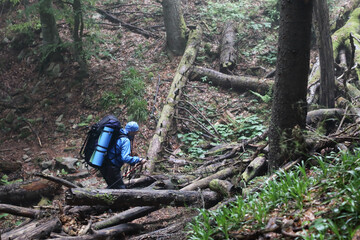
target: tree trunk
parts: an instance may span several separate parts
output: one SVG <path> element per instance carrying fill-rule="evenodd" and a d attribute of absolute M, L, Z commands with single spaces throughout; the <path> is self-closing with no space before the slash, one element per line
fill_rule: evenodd
<path fill-rule="evenodd" d="M 43 39 L 42 41 L 43 45 L 41 50 L 42 58 L 40 64 L 40 71 L 44 71 L 50 62 L 62 61 L 63 59 L 60 50 L 59 46 L 60 42 L 59 32 L 58 31 L 54 14 L 54 10 L 52 4 L 52 0 L 40 0 L 39 9 L 40 20 L 42 32 Z"/>
<path fill-rule="evenodd" d="M 86 235 L 81 236 L 67 237 L 52 238 L 50 239 L 63 240 L 93 240 L 114 239 L 124 239 L 124 235 L 127 233 L 131 233 L 140 231 L 142 228 L 142 226 L 138 224 L 130 223 L 126 223 L 128 224 L 121 224 L 110 228 L 104 229 L 98 231 L 94 231 L 93 233 Z"/>
<path fill-rule="evenodd" d="M 230 21 L 226 23 L 226 24 L 223 31 L 221 40 L 220 61 L 220 72 L 225 73 L 231 71 L 235 68 L 236 64 L 236 59 L 237 55 L 235 47 L 236 38 L 235 23 L 231 21 Z"/>
<path fill-rule="evenodd" d="M 12 230 L 1 235 L 1 240 L 13 240 L 18 239 L 16 240 L 37 239 L 47 239 L 50 235 L 51 232 L 59 232 L 61 229 L 62 224 L 61 224 L 60 220 L 56 217 L 52 218 L 46 218 L 39 220 L 30 222 L 30 223 L 23 226 L 19 228 L 16 228 Z"/>
<path fill-rule="evenodd" d="M 216 192 L 217 192 L 223 196 L 228 198 L 229 197 L 233 195 L 237 192 L 238 192 L 234 185 L 230 182 L 225 180 L 213 179 L 209 184 L 210 189 Z"/>
<path fill-rule="evenodd" d="M 199 79 L 199 80 L 213 83 L 213 84 L 239 91 L 245 91 L 250 90 L 258 92 L 262 94 L 266 94 L 270 90 L 273 83 L 271 80 L 263 79 L 260 80 L 257 78 L 241 76 L 237 76 L 224 74 L 211 69 L 200 67 L 193 67 L 191 79 Z"/>
<path fill-rule="evenodd" d="M 158 208 L 150 206 L 146 207 L 135 207 L 122 212 L 102 221 L 97 222 L 92 225 L 92 228 L 96 230 L 106 228 L 117 225 L 123 223 L 129 222 L 135 219 L 145 216 L 150 213 L 158 209 Z"/>
<path fill-rule="evenodd" d="M 210 182 L 215 179 L 224 179 L 230 176 L 232 176 L 240 172 L 241 168 L 230 167 L 222 170 L 214 174 L 202 179 L 195 182 L 181 189 L 181 191 L 190 191 L 194 190 L 201 189 L 208 187 Z"/>
<path fill-rule="evenodd" d="M 17 205 L 23 205 L 32 204 L 40 200 L 42 196 L 52 197 L 52 196 L 56 195 L 61 188 L 61 185 L 52 182 L 47 180 L 41 179 L 35 179 L 30 182 L 20 183 L 5 185 L 0 187 L 0 202 L 5 203 Z"/>
<path fill-rule="evenodd" d="M 41 212 L 40 210 L 36 210 L 34 209 L 21 207 L 7 204 L 0 204 L 0 212 L 4 213 L 8 213 L 14 215 L 26 217 L 33 218 L 38 218 Z"/>
<path fill-rule="evenodd" d="M 166 32 L 167 46 L 170 51 L 176 55 L 179 56 L 183 54 L 186 46 L 186 25 L 183 16 L 181 8 L 181 0 L 164 0 L 162 1 L 164 20 Z"/>
<path fill-rule="evenodd" d="M 280 23 L 277 64 L 272 107 L 272 114 L 269 133 L 269 160 L 270 170 L 275 170 L 284 163 L 291 160 L 304 153 L 305 149 L 304 139 L 301 131 L 305 128 L 307 108 L 306 98 L 308 74 L 309 70 L 310 43 L 312 8 L 312 1 L 306 0 L 281 0 Z"/>
<path fill-rule="evenodd" d="M 74 18 L 73 41 L 74 39 L 74 54 L 77 61 L 79 65 L 79 69 L 77 73 L 77 78 L 80 80 L 88 76 L 88 69 L 84 51 L 83 50 L 82 38 L 83 32 L 83 26 L 84 28 L 82 10 L 81 0 L 74 0 L 73 4 Z"/>
<path fill-rule="evenodd" d="M 155 206 L 157 207 L 162 205 L 181 206 L 197 205 L 201 206 L 203 200 L 206 207 L 212 206 L 222 199 L 220 196 L 214 192 L 183 191 L 171 190 L 147 190 L 119 189 L 102 189 L 88 190 L 79 188 L 77 189 L 68 189 L 66 196 L 66 203 L 72 205 L 100 205 L 111 206 L 111 208 L 117 209 L 126 207 L 141 206 Z"/>
<path fill-rule="evenodd" d="M 154 171 L 156 161 L 161 150 L 161 145 L 165 139 L 168 131 L 170 128 L 172 121 L 174 115 L 175 107 L 180 99 L 182 89 L 185 85 L 188 79 L 189 71 L 195 60 L 197 53 L 198 48 L 201 40 L 202 31 L 200 27 L 196 27 L 198 28 L 192 32 L 191 32 L 186 50 L 180 62 L 167 97 L 166 102 L 163 108 L 159 119 L 157 125 L 154 136 L 151 141 L 148 149 L 147 156 L 149 160 L 145 165 L 146 170 L 150 172 L 150 173 Z"/>
<path fill-rule="evenodd" d="M 60 43 L 60 39 L 53 11 L 54 11 L 52 5 L 52 0 L 40 0 L 39 10 L 41 26 L 43 39 L 42 41 L 44 45 L 56 45 Z"/>
<path fill-rule="evenodd" d="M 330 31 L 328 6 L 326 0 L 314 0 L 314 11 L 317 23 L 318 32 L 319 38 L 318 44 L 320 56 L 320 64 L 321 72 L 320 85 L 320 89 L 319 104 L 328 108 L 333 108 L 335 105 L 335 83 L 334 62 L 332 42 Z"/>

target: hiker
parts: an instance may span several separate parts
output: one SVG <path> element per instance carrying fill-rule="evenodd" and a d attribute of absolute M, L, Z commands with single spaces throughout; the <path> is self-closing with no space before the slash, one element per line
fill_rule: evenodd
<path fill-rule="evenodd" d="M 131 156 L 131 147 L 133 140 L 135 136 L 139 131 L 139 127 L 137 123 L 133 121 L 126 123 L 125 128 L 120 129 L 120 137 L 117 141 L 114 147 L 108 151 L 108 159 L 100 169 L 100 171 L 108 186 L 106 187 L 109 189 L 125 189 L 126 187 L 123 181 L 121 173 L 121 168 L 124 163 L 129 164 L 133 166 L 137 164 L 144 164 L 146 161 L 146 159 L 135 156 Z"/>

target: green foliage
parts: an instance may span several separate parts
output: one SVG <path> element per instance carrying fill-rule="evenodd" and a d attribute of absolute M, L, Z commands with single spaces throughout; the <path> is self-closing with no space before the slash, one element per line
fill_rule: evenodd
<path fill-rule="evenodd" d="M 185 152 L 188 153 L 190 158 L 203 158 L 206 151 L 200 146 L 203 142 L 204 144 L 204 140 L 203 140 L 200 132 L 192 132 L 184 134 L 179 134 L 177 135 L 181 142 L 182 142 L 187 146 Z"/>
<path fill-rule="evenodd" d="M 251 90 L 250 91 L 250 92 L 261 99 L 264 103 L 268 103 L 270 102 L 272 98 L 271 96 L 271 92 L 268 93 L 264 95 L 262 95 L 259 93 L 255 92 Z"/>
<path fill-rule="evenodd" d="M 120 101 L 119 95 L 116 94 L 110 91 L 106 92 L 103 92 L 100 100 L 100 104 L 102 107 L 102 108 L 106 110 L 113 106 L 117 105 Z"/>
<path fill-rule="evenodd" d="M 227 140 L 227 141 L 238 140 L 247 140 L 252 138 L 263 133 L 266 129 L 263 122 L 259 117 L 255 115 L 251 115 L 251 116 L 243 118 L 238 116 L 234 122 L 230 118 L 231 123 L 229 124 L 219 124 L 215 125 L 216 130 L 218 131 L 221 136 L 221 138 Z"/>
<path fill-rule="evenodd" d="M 130 67 L 126 72 L 122 72 L 124 82 L 122 88 L 121 96 L 122 102 L 126 104 L 129 116 L 129 120 L 143 121 L 146 120 L 148 114 L 147 107 L 147 102 L 144 98 L 145 93 L 145 89 L 144 76 L 141 75 L 139 71 L 132 67 Z"/>
<path fill-rule="evenodd" d="M 316 156 L 312 158 L 319 163 L 312 167 L 310 171 L 305 169 L 304 163 L 295 167 L 295 169 L 289 172 L 281 171 L 276 172 L 277 178 L 268 182 L 260 192 L 248 194 L 246 200 L 239 196 L 229 206 L 220 208 L 215 211 L 205 210 L 201 209 L 199 214 L 192 222 L 187 225 L 187 230 L 189 234 L 188 239 L 211 239 L 215 235 L 224 239 L 231 239 L 230 230 L 245 231 L 263 229 L 271 212 L 276 210 L 277 217 L 286 216 L 294 212 L 301 218 L 305 211 L 303 211 L 305 206 L 310 207 L 313 203 L 312 198 L 319 196 L 325 204 L 331 202 L 331 206 L 327 210 L 316 213 L 317 218 L 312 222 L 303 222 L 310 225 L 309 229 L 301 231 L 302 239 L 351 239 L 355 233 L 359 228 L 360 222 L 360 192 L 357 190 L 360 183 L 360 149 L 356 149 L 354 154 L 347 153 L 335 154 L 331 154 L 325 157 L 321 156 Z M 285 212 L 279 212 L 280 209 Z"/>

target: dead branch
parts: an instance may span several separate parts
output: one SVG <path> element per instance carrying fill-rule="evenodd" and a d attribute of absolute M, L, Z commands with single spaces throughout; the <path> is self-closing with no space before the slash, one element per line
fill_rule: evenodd
<path fill-rule="evenodd" d="M 8 204 L 0 204 L 0 212 L 4 213 L 8 213 L 13 215 L 26 217 L 33 218 L 38 218 L 41 214 L 41 212 L 42 211 L 29 208 L 26 208 Z"/>

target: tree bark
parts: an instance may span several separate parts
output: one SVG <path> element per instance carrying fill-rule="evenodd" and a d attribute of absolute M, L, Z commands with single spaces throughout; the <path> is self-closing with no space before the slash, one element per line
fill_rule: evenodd
<path fill-rule="evenodd" d="M 163 205 L 178 206 L 201 205 L 203 200 L 206 207 L 212 206 L 222 199 L 220 196 L 214 192 L 181 191 L 175 190 L 147 190 L 117 189 L 102 189 L 88 190 L 80 188 L 76 189 L 68 189 L 66 196 L 66 203 L 72 205 L 100 205 L 111 206 L 111 208 L 117 209 L 126 207 L 141 206 L 155 206 L 157 207 Z"/>
<path fill-rule="evenodd" d="M 93 240 L 114 239 L 123 239 L 125 234 L 130 233 L 137 232 L 141 230 L 142 226 L 138 224 L 130 223 L 126 223 L 128 224 L 121 224 L 110 228 L 104 229 L 98 231 L 94 231 L 92 234 L 82 235 L 84 236 L 65 237 L 53 238 L 51 239 L 62 240 Z"/>
<path fill-rule="evenodd" d="M 237 76 L 224 74 L 211 69 L 200 67 L 193 67 L 191 79 L 194 80 L 199 80 L 209 82 L 213 84 L 239 91 L 245 91 L 250 90 L 258 92 L 262 94 L 266 94 L 272 88 L 273 81 L 266 79 L 262 79 L 260 80 L 257 78 L 241 76 Z"/>
<path fill-rule="evenodd" d="M 4 213 L 8 213 L 13 215 L 26 217 L 33 218 L 37 218 L 40 216 L 41 212 L 40 210 L 36 210 L 34 209 L 21 207 L 8 204 L 0 204 L 0 212 Z"/>
<path fill-rule="evenodd" d="M 80 80 L 88 76 L 88 68 L 86 59 L 85 54 L 83 50 L 83 45 L 82 41 L 83 29 L 84 28 L 82 10 L 81 0 L 74 0 L 73 3 L 74 25 L 73 31 L 74 49 L 74 54 L 77 61 L 79 65 L 79 69 L 77 73 L 77 78 Z"/>
<path fill-rule="evenodd" d="M 221 41 L 220 60 L 220 72 L 222 73 L 226 73 L 233 70 L 235 68 L 236 64 L 236 59 L 237 55 L 235 47 L 236 38 L 235 23 L 236 22 L 230 21 L 225 24 L 225 26 L 222 35 Z"/>
<path fill-rule="evenodd" d="M 326 0 L 314 0 L 314 11 L 317 22 L 317 26 L 319 34 L 319 39 L 318 44 L 320 56 L 320 64 L 321 72 L 320 85 L 320 89 L 319 104 L 328 108 L 333 108 L 335 105 L 335 81 L 334 62 L 332 42 L 330 30 L 328 5 Z"/>
<path fill-rule="evenodd" d="M 190 191 L 194 190 L 201 189 L 208 187 L 210 182 L 214 179 L 224 179 L 230 176 L 232 176 L 239 172 L 240 172 L 241 169 L 240 168 L 230 167 L 231 168 L 227 168 L 220 171 L 207 177 L 192 183 L 189 185 L 181 189 L 181 191 Z"/>
<path fill-rule="evenodd" d="M 31 181 L 22 183 L 18 183 L 6 185 L 0 187 L 0 202 L 9 204 L 20 205 L 25 206 L 23 205 L 32 204 L 40 200 L 42 196 L 52 197 L 57 194 L 57 192 L 61 189 L 61 185 L 52 182 L 47 180 L 41 179 L 36 179 Z"/>
<path fill-rule="evenodd" d="M 229 197 L 233 195 L 233 194 L 237 192 L 235 186 L 230 182 L 225 180 L 213 179 L 209 184 L 210 189 L 220 194 L 225 197 Z"/>
<path fill-rule="evenodd" d="M 102 221 L 97 222 L 92 225 L 93 229 L 97 230 L 114 226 L 123 223 L 129 222 L 133 220 L 144 216 L 158 209 L 158 208 L 150 206 L 146 206 L 148 207 L 135 207 L 122 212 Z"/>
<path fill-rule="evenodd" d="M 152 173 L 155 167 L 155 163 L 161 150 L 161 146 L 166 137 L 167 133 L 170 128 L 172 121 L 174 115 L 175 107 L 180 99 L 182 89 L 185 85 L 187 81 L 190 72 L 190 68 L 193 64 L 195 60 L 201 39 L 202 31 L 200 27 L 198 27 L 192 32 L 191 32 L 186 50 L 180 62 L 167 97 L 166 102 L 163 108 L 159 119 L 157 125 L 154 135 L 150 143 L 149 148 L 147 154 L 149 161 L 144 165 L 146 170 Z"/>
<path fill-rule="evenodd" d="M 183 54 L 185 50 L 186 44 L 186 25 L 183 16 L 181 8 L 181 0 L 163 0 L 162 3 L 163 9 L 164 21 L 166 32 L 167 46 L 170 51 L 176 55 L 179 56 Z"/>
<path fill-rule="evenodd" d="M 272 113 L 269 134 L 269 165 L 271 171 L 278 169 L 282 164 L 295 158 L 299 155 L 305 153 L 304 139 L 301 131 L 305 128 L 307 108 L 306 96 L 309 67 L 312 6 L 312 1 L 304 0 L 289 1 L 287 0 L 281 0 L 279 40 L 277 59 L 277 64 L 272 107 Z"/>
<path fill-rule="evenodd" d="M 255 177 L 258 176 L 265 174 L 267 170 L 267 162 L 265 157 L 257 157 L 250 163 L 242 174 L 242 178 L 246 183 L 248 182 Z"/>
<path fill-rule="evenodd" d="M 61 229 L 62 224 L 61 224 L 60 220 L 56 217 L 52 218 L 46 218 L 39 220 L 33 221 L 26 225 L 19 228 L 14 229 L 1 235 L 1 240 L 12 240 L 43 239 L 47 239 L 50 235 L 51 232 L 59 232 Z"/>
<path fill-rule="evenodd" d="M 40 0 L 39 10 L 41 26 L 43 39 L 42 41 L 44 45 L 56 45 L 60 43 L 60 39 L 54 15 L 54 11 L 52 5 L 52 0 Z"/>

